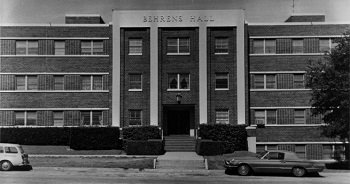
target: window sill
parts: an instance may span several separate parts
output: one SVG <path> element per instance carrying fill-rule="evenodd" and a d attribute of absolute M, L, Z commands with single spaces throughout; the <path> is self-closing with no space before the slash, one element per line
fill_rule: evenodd
<path fill-rule="evenodd" d="M 109 55 L 0 55 L 2 57 L 109 57 Z"/>
<path fill-rule="evenodd" d="M 127 91 L 132 92 L 142 92 L 144 90 L 140 89 L 130 89 Z"/>
<path fill-rule="evenodd" d="M 249 90 L 253 92 L 256 91 L 310 91 L 313 89 L 305 89 L 300 88 L 296 89 L 251 89 Z"/>
<path fill-rule="evenodd" d="M 132 56 L 142 56 L 144 54 L 140 53 L 130 53 L 127 55 Z"/>
<path fill-rule="evenodd" d="M 324 53 L 285 53 L 281 54 L 271 53 L 266 54 L 262 53 L 257 53 L 255 54 L 249 54 L 249 56 L 282 56 L 297 55 L 303 55 L 307 56 L 318 55 L 324 55 Z"/>
<path fill-rule="evenodd" d="M 102 93 L 109 92 L 109 90 L 1 90 L 0 93 L 99 93 L 104 92 Z"/>
<path fill-rule="evenodd" d="M 171 92 L 174 91 L 172 92 L 183 91 L 190 91 L 190 89 L 167 89 L 167 91 Z"/>
<path fill-rule="evenodd" d="M 288 127 L 286 126 L 291 127 L 301 127 L 316 126 L 322 126 L 327 125 L 323 123 L 321 124 L 265 124 L 265 127 Z M 250 125 L 250 127 L 257 127 L 257 125 Z"/>
<path fill-rule="evenodd" d="M 230 53 L 214 53 L 214 55 L 228 55 Z"/>
<path fill-rule="evenodd" d="M 167 53 L 167 55 L 190 55 L 190 53 Z"/>
<path fill-rule="evenodd" d="M 215 88 L 215 91 L 228 91 L 230 89 L 228 88 Z"/>

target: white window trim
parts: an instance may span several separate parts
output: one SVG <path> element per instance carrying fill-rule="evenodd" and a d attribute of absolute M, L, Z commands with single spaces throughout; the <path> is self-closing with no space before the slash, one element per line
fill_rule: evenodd
<path fill-rule="evenodd" d="M 25 47 L 26 53 L 23 55 L 18 55 L 15 53 L 16 56 L 36 56 L 40 54 L 38 53 L 37 54 L 33 54 L 29 55 L 29 40 L 20 40 L 16 40 L 16 42 L 19 41 L 25 41 L 26 45 Z M 38 47 L 37 47 L 39 53 L 39 50 L 39 43 L 37 39 L 33 40 L 30 40 L 31 41 L 37 41 L 38 43 Z M 15 43 L 16 49 L 15 51 L 17 52 L 17 46 Z"/>
<path fill-rule="evenodd" d="M 89 111 L 90 115 L 90 124 L 89 125 L 80 125 L 84 127 L 85 126 L 85 127 L 88 126 L 95 126 L 93 127 L 98 126 L 99 127 L 103 125 L 93 125 L 92 122 L 93 124 L 93 112 L 96 111 L 101 111 L 103 110 L 95 110 L 93 111 L 91 110 Z M 102 113 L 102 124 L 103 124 L 103 119 L 104 121 L 103 116 L 103 111 Z M 80 116 L 81 118 L 81 115 Z"/>
<path fill-rule="evenodd" d="M 59 57 L 109 57 L 109 55 L 83 55 L 79 54 L 81 55 L 0 55 L 2 57 L 54 57 L 52 58 Z"/>
<path fill-rule="evenodd" d="M 215 52 L 214 55 L 228 55 L 229 53 L 230 52 L 226 52 L 220 53 Z M 214 52 L 216 49 L 216 41 L 214 44 Z M 223 37 L 225 38 L 229 40 L 229 38 L 227 37 Z M 228 44 L 229 46 L 229 43 Z M 229 51 L 229 48 L 228 49 Z"/>
<path fill-rule="evenodd" d="M 306 109 L 294 109 L 294 124 L 307 124 L 306 111 Z M 304 119 L 303 117 L 305 123 L 295 123 L 295 118 L 296 118 L 295 114 L 295 110 L 303 110 L 303 115 Z"/>
<path fill-rule="evenodd" d="M 64 127 L 64 123 L 65 111 L 52 111 L 53 123 L 53 125 L 51 126 L 48 127 Z M 62 112 L 63 118 L 63 125 L 62 126 L 58 125 L 55 125 L 55 119 L 54 112 Z"/>
<path fill-rule="evenodd" d="M 24 125 L 20 125 L 10 126 L 8 127 L 16 127 L 14 126 L 23 127 L 27 127 L 33 126 L 33 125 L 29 125 L 29 126 L 27 124 L 28 117 L 28 113 L 27 112 L 32 110 L 16 110 L 18 111 L 16 112 L 24 112 Z M 35 111 L 36 117 L 36 123 L 34 124 L 37 124 L 38 120 L 38 115 L 36 110 L 34 110 L 32 111 Z M 39 126 L 37 125 L 35 125 L 35 126 Z M 16 117 L 15 120 L 16 122 Z"/>
<path fill-rule="evenodd" d="M 216 114 L 218 111 L 222 111 L 223 113 L 223 111 L 228 113 L 228 117 L 227 122 L 228 120 L 227 124 L 230 124 L 230 111 L 228 110 L 220 110 L 218 109 L 215 111 L 215 124 L 220 124 L 222 123 L 217 123 L 217 116 L 216 115 L 218 114 Z"/>
<path fill-rule="evenodd" d="M 176 73 L 177 77 L 177 89 L 170 89 L 169 86 L 169 80 L 168 83 L 168 87 L 167 91 L 190 91 L 190 86 L 191 88 L 190 81 L 190 74 L 188 73 Z M 188 88 L 186 89 L 180 89 L 180 76 L 181 74 L 185 75 L 184 74 L 188 75 L 188 81 L 189 79 L 188 84 Z"/>
<path fill-rule="evenodd" d="M 262 110 L 260 111 L 264 110 L 264 125 L 278 125 L 278 123 L 277 110 L 275 109 L 255 109 L 258 110 Z M 267 111 L 270 110 L 275 110 L 276 111 L 275 113 L 276 117 L 275 115 L 276 119 L 276 123 L 274 124 L 267 124 Z M 253 126 L 256 126 L 256 120 L 254 119 L 255 121 L 255 125 L 251 125 Z"/>
<path fill-rule="evenodd" d="M 128 40 L 129 42 L 128 55 L 133 56 L 142 56 L 143 54 L 143 39 L 141 38 L 142 39 L 132 38 Z M 130 53 L 130 40 L 141 40 L 141 53 Z"/>
<path fill-rule="evenodd" d="M 142 92 L 143 90 L 143 75 L 142 74 L 138 74 L 141 76 L 141 88 L 139 89 L 128 89 L 128 91 L 133 92 Z M 132 76 L 133 74 L 134 73 L 131 73 L 130 75 L 129 73 L 129 78 L 131 74 Z M 129 79 L 129 84 L 130 82 L 130 78 Z M 135 75 L 136 75 L 136 73 L 134 74 Z"/>
<path fill-rule="evenodd" d="M 168 53 L 167 51 L 167 55 L 190 55 L 190 52 L 181 52 L 180 54 L 180 38 L 184 38 L 182 37 L 178 37 L 176 38 L 177 40 L 177 53 Z M 191 50 L 191 43 L 190 38 L 188 38 L 189 42 L 189 50 Z M 186 38 L 188 37 L 183 37 Z"/>
<path fill-rule="evenodd" d="M 0 93 L 32 93 L 105 93 L 110 91 L 108 90 L 0 90 Z"/>
<path fill-rule="evenodd" d="M 307 88 L 297 88 L 295 89 L 250 89 L 251 92 L 258 92 L 265 91 L 263 92 L 269 91 L 274 92 L 272 91 L 277 91 L 275 92 L 280 91 L 310 91 L 313 89 Z"/>
<path fill-rule="evenodd" d="M 128 119 L 129 121 L 129 125 L 127 126 L 132 127 L 136 127 L 144 125 L 143 124 L 143 111 L 139 109 L 129 109 L 129 115 Z M 140 111 L 140 125 L 130 125 L 130 111 Z"/>
<path fill-rule="evenodd" d="M 142 56 L 144 54 L 140 53 L 128 53 L 128 55 L 135 56 Z"/>
<path fill-rule="evenodd" d="M 215 91 L 226 91 L 230 89 L 230 88 L 229 73 L 220 73 L 222 74 L 226 74 L 227 80 L 227 86 L 229 87 L 225 88 L 216 88 L 216 78 L 217 80 L 216 75 L 217 74 L 220 72 L 216 73 L 215 74 Z"/>
<path fill-rule="evenodd" d="M 31 92 L 40 91 L 38 90 L 28 90 L 28 75 L 18 75 L 17 76 L 23 76 L 25 77 L 24 81 L 25 79 L 24 83 L 25 81 L 25 89 L 23 90 L 7 90 L 9 91 L 5 90 L 1 90 L 0 92 L 12 92 L 10 91 L 19 92 Z M 37 78 L 37 83 L 38 81 L 37 86 L 39 89 L 39 82 L 38 75 L 33 75 L 36 76 Z M 33 76 L 31 75 L 29 75 L 29 76 Z M 16 78 L 16 76 L 14 77 Z"/>
<path fill-rule="evenodd" d="M 268 91 L 269 90 L 280 90 L 278 89 L 277 89 L 277 74 L 254 74 L 257 75 L 263 75 L 264 77 L 264 88 L 262 89 L 258 88 L 260 89 L 255 89 L 255 85 L 254 84 L 254 88 L 250 90 Z M 267 75 L 274 75 L 275 81 L 275 86 L 276 88 L 267 88 L 267 82 L 266 78 L 267 80 Z"/>

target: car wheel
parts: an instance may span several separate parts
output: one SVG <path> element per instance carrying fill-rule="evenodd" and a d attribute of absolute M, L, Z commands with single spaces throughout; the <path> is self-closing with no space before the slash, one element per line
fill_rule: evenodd
<path fill-rule="evenodd" d="M 239 175 L 244 176 L 246 176 L 250 174 L 251 173 L 251 169 L 248 165 L 244 164 L 239 166 L 237 171 Z"/>
<path fill-rule="evenodd" d="M 301 177 L 305 175 L 306 174 L 306 170 L 304 168 L 298 167 L 296 167 L 292 169 L 292 174 L 297 177 Z"/>
<path fill-rule="evenodd" d="M 4 161 L 2 162 L 1 163 L 1 170 L 3 171 L 7 171 L 11 170 L 13 166 L 11 162 L 9 161 Z"/>

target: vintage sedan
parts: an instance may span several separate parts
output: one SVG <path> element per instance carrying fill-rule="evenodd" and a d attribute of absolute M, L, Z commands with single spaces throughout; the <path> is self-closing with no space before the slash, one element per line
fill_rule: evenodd
<path fill-rule="evenodd" d="M 238 174 L 242 176 L 246 176 L 252 173 L 290 173 L 297 177 L 301 177 L 308 173 L 317 173 L 323 171 L 324 167 L 323 163 L 307 160 L 303 160 L 297 157 L 297 155 L 293 152 L 287 151 L 276 150 L 272 151 L 265 151 L 259 154 L 254 157 L 250 156 L 244 157 L 237 157 L 230 160 L 224 160 L 224 166 L 229 170 L 237 170 Z"/>
<path fill-rule="evenodd" d="M 0 144 L 0 170 L 3 171 L 8 171 L 12 169 L 14 168 L 12 167 L 26 167 L 30 169 L 31 169 L 31 166 L 29 165 L 28 154 L 24 153 L 23 147 L 17 144 L 1 143 Z"/>

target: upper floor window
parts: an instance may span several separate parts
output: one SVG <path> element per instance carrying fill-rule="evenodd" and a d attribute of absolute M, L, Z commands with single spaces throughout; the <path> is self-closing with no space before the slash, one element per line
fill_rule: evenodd
<path fill-rule="evenodd" d="M 53 114 L 53 120 L 54 126 L 63 126 L 64 124 L 64 116 L 63 111 L 54 111 Z"/>
<path fill-rule="evenodd" d="M 253 42 L 253 53 L 256 54 L 269 54 L 276 53 L 276 40 L 274 39 L 254 39 Z"/>
<path fill-rule="evenodd" d="M 142 44 L 142 40 L 141 38 L 137 39 L 136 38 L 134 39 L 129 39 L 129 55 L 142 55 L 143 46 Z"/>
<path fill-rule="evenodd" d="M 262 39 L 254 39 L 253 42 L 253 53 L 256 54 L 264 54 L 264 40 Z"/>
<path fill-rule="evenodd" d="M 215 76 L 215 81 L 216 81 L 215 85 L 215 89 L 218 90 L 228 90 L 229 88 L 229 77 L 228 73 L 216 73 Z"/>
<path fill-rule="evenodd" d="M 266 39 L 265 42 L 265 54 L 277 53 L 276 52 L 276 40 L 274 39 Z"/>
<path fill-rule="evenodd" d="M 276 75 L 274 74 L 265 74 L 267 75 L 261 74 L 257 74 L 259 75 L 254 75 L 254 88 L 257 89 L 276 89 L 277 85 L 276 84 Z"/>
<path fill-rule="evenodd" d="M 38 41 L 32 40 L 25 40 L 21 41 L 16 41 L 16 55 L 38 55 Z"/>
<path fill-rule="evenodd" d="M 103 89 L 103 85 L 102 76 L 100 75 L 83 75 L 82 77 L 81 75 L 81 80 L 82 90 L 101 90 Z"/>
<path fill-rule="evenodd" d="M 268 109 L 270 110 L 255 110 L 254 116 L 255 118 L 254 124 L 276 124 L 277 122 L 277 110 L 272 110 Z"/>
<path fill-rule="evenodd" d="M 319 41 L 319 51 L 320 53 L 329 52 L 330 50 L 330 45 L 331 47 L 330 43 L 330 39 L 328 38 L 320 38 Z"/>
<path fill-rule="evenodd" d="M 54 53 L 56 55 L 65 55 L 65 41 L 55 41 L 54 44 L 55 44 Z"/>
<path fill-rule="evenodd" d="M 129 110 L 129 125 L 142 125 L 142 111 L 140 110 Z"/>
<path fill-rule="evenodd" d="M 214 49 L 215 54 L 228 54 L 229 46 L 229 39 L 226 37 L 220 37 L 222 38 L 218 37 L 220 38 L 215 38 L 215 51 Z"/>
<path fill-rule="evenodd" d="M 293 87 L 296 88 L 302 88 L 306 87 L 304 85 L 304 74 L 294 74 L 293 77 Z"/>
<path fill-rule="evenodd" d="M 216 110 L 216 124 L 229 124 L 229 110 Z"/>
<path fill-rule="evenodd" d="M 190 78 L 189 74 L 168 74 L 168 89 L 173 90 L 186 90 L 190 89 Z"/>
<path fill-rule="evenodd" d="M 129 91 L 141 91 L 142 89 L 142 75 L 140 74 L 129 74 Z"/>
<path fill-rule="evenodd" d="M 293 53 L 302 53 L 304 52 L 303 39 L 292 39 L 292 49 Z"/>
<path fill-rule="evenodd" d="M 297 124 L 305 124 L 306 122 L 305 114 L 305 110 L 303 109 L 295 109 L 294 112 L 294 123 Z"/>
<path fill-rule="evenodd" d="M 81 54 L 84 55 L 103 55 L 103 41 L 99 40 L 84 40 L 82 41 L 81 42 Z"/>
<path fill-rule="evenodd" d="M 183 54 L 185 55 L 190 54 L 190 39 L 188 38 L 168 38 L 167 41 L 167 53 L 168 55 L 179 54 Z"/>
<path fill-rule="evenodd" d="M 54 90 L 64 90 L 64 76 L 62 75 L 56 75 L 52 76 L 54 77 Z"/>
<path fill-rule="evenodd" d="M 38 90 L 38 79 L 36 75 L 32 75 L 26 76 L 28 75 L 19 75 L 17 76 L 16 77 L 16 90 Z"/>

